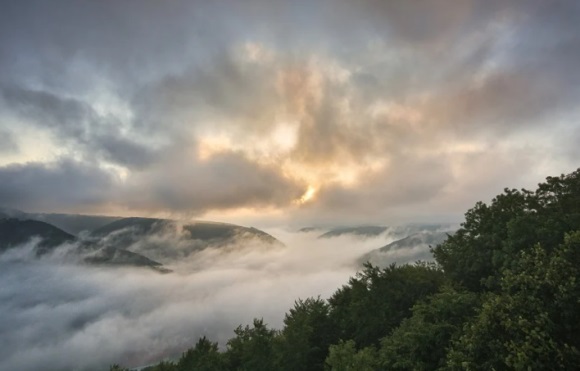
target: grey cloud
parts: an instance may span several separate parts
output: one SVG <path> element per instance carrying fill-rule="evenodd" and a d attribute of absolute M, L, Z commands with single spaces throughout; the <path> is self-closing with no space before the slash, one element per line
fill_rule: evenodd
<path fill-rule="evenodd" d="M 137 114 L 146 121 L 153 119 L 155 123 L 162 122 L 176 130 L 210 124 L 215 119 L 221 120 L 227 118 L 223 124 L 235 129 L 236 121 L 252 118 L 252 122 L 244 122 L 257 128 L 261 124 L 271 124 L 260 120 L 260 116 L 273 117 L 269 105 L 276 93 L 272 79 L 276 71 L 275 66 L 252 65 L 242 63 L 239 56 L 233 54 L 239 50 L 229 50 L 223 48 L 202 65 L 191 64 L 178 74 L 169 74 L 163 78 L 143 85 L 133 97 L 132 101 Z"/>
<path fill-rule="evenodd" d="M 85 103 L 72 98 L 61 98 L 54 94 L 48 92 L 25 89 L 19 87 L 3 86 L 0 89 L 7 108 L 11 108 L 27 116 L 31 117 L 42 125 L 54 128 L 61 128 L 63 133 L 67 133 L 72 136 L 78 137 L 82 137 L 88 123 L 89 122 L 96 119 L 96 115 L 90 107 Z"/>
<path fill-rule="evenodd" d="M 287 206 L 304 192 L 306 186 L 285 177 L 275 168 L 271 166 L 258 164 L 247 159 L 243 154 L 235 153 L 218 154 L 203 162 L 187 157 L 178 150 L 174 157 L 170 157 L 167 161 L 140 173 L 135 173 L 129 180 L 124 188 L 127 192 L 124 196 L 128 205 L 140 209 L 167 209 L 176 211 L 197 213 L 211 209 L 224 209 L 242 207 L 252 207 Z"/>
<path fill-rule="evenodd" d="M 449 124 L 458 126 L 475 124 L 486 126 L 499 122 L 511 126 L 525 126 L 533 121 L 544 123 L 548 115 L 572 110 L 580 95 L 576 67 L 580 62 L 578 42 L 580 7 L 577 1 L 564 0 L 551 2 L 537 1 L 504 1 L 444 0 L 432 2 L 362 2 L 362 7 L 354 8 L 368 13 L 370 18 L 382 24 L 381 28 L 393 31 L 383 33 L 386 46 L 401 51 L 401 63 L 385 62 L 369 66 L 366 77 L 360 80 L 375 85 L 370 94 L 408 98 L 426 92 L 432 93 L 438 100 L 437 105 L 454 110 L 459 105 L 459 111 L 465 113 L 460 117 L 444 117 Z M 457 25 L 445 19 L 457 15 L 460 20 Z M 404 41 L 403 46 L 397 44 L 398 37 Z"/>
<path fill-rule="evenodd" d="M 123 182 L 116 174 L 91 163 L 82 163 L 67 159 L 52 163 L 31 163 L 0 167 L 0 205 L 28 210 L 69 210 L 73 209 L 96 210 L 108 204 L 118 204 L 143 212 L 153 212 L 167 210 L 196 215 L 208 210 L 244 207 L 279 207 L 289 205 L 305 191 L 305 185 L 283 176 L 273 167 L 252 162 L 240 154 L 228 153 L 217 155 L 202 163 L 187 158 L 183 152 L 177 151 L 176 156 L 149 168 L 131 172 Z"/>
<path fill-rule="evenodd" d="M 440 42 L 442 38 L 446 41 L 460 32 L 465 23 L 472 18 L 473 7 L 477 2 L 469 0 L 449 0 L 425 2 L 374 1 L 370 0 L 358 3 L 354 6 L 351 4 L 351 11 L 361 13 L 369 18 L 377 30 L 389 33 L 389 39 L 421 44 Z"/>
<path fill-rule="evenodd" d="M 438 196 L 453 179 L 449 162 L 444 158 L 416 158 L 412 155 L 398 154 L 383 171 L 366 176 L 359 180 L 360 184 L 355 188 L 339 185 L 330 185 L 327 189 L 323 188 L 321 192 L 320 204 L 311 206 L 342 213 L 356 210 L 361 214 L 371 215 L 375 216 L 389 214 L 390 209 L 395 209 L 402 206 L 407 207 L 424 204 Z"/>
<path fill-rule="evenodd" d="M 128 184 L 115 190 L 128 196 L 137 188 L 147 201 L 127 198 L 133 207 L 190 208 L 200 210 L 247 206 L 254 200 L 261 205 L 285 205 L 303 188 L 274 169 L 284 160 L 268 158 L 268 166 L 234 154 L 204 163 L 193 157 L 195 139 L 182 141 L 206 130 L 226 131 L 246 145 L 268 134 L 281 112 L 300 113 L 296 147 L 287 154 L 288 160 L 325 166 L 348 162 L 363 163 L 368 159 L 383 159 L 409 165 L 408 178 L 424 171 L 423 159 L 412 152 L 431 151 L 434 155 L 433 187 L 418 188 L 414 194 L 400 194 L 391 189 L 391 171 L 381 172 L 368 179 L 370 194 L 386 201 L 435 198 L 449 169 L 446 156 L 437 154 L 446 141 L 501 141 L 540 131 L 554 120 L 569 120 L 580 96 L 578 43 L 580 6 L 573 0 L 542 1 L 446 0 L 431 2 L 324 1 L 268 2 L 258 0 L 246 2 L 167 2 L 143 1 L 137 6 L 118 3 L 38 2 L 10 3 L 0 17 L 0 79 L 7 108 L 48 129 L 76 155 L 92 161 L 105 161 L 129 168 Z M 344 85 L 324 78 L 318 80 L 321 96 L 309 96 L 308 86 L 299 84 L 281 91 L 277 80 L 290 70 L 307 79 L 307 67 L 314 56 L 345 66 L 352 74 Z M 95 86 L 103 87 L 128 106 L 134 116 L 128 123 L 116 117 L 100 116 L 83 97 Z M 388 117 L 371 117 L 368 110 L 378 101 L 396 104 L 423 114 L 418 122 Z M 352 195 L 353 190 L 328 185 L 319 202 L 331 211 L 349 198 L 366 205 L 365 197 Z M 272 50 L 274 57 L 269 63 L 244 63 L 238 53 L 245 42 L 257 42 Z M 144 136 L 165 144 L 160 149 L 143 141 Z M 563 152 L 575 154 L 574 145 L 566 142 Z M 562 157 L 554 152 L 549 154 L 556 164 Z M 569 122 L 569 131 L 577 130 L 578 124 Z M 372 184 L 382 184 L 387 188 L 382 192 Z M 412 190 L 408 183 L 397 187 Z"/>
<path fill-rule="evenodd" d="M 474 133 L 498 137 L 510 133 L 517 135 L 521 133 L 522 128 L 532 128 L 545 125 L 547 120 L 551 119 L 551 115 L 569 109 L 572 101 L 569 97 L 559 98 L 561 93 L 560 87 L 550 86 L 551 82 L 546 81 L 540 77 L 534 79 L 525 71 L 512 72 L 502 71 L 478 80 L 467 77 L 462 85 L 439 91 L 419 105 L 425 112 L 427 122 L 432 121 L 440 128 L 466 134 L 468 138 Z M 566 91 L 574 96 L 575 92 Z"/>
<path fill-rule="evenodd" d="M 152 149 L 148 148 L 134 140 L 124 137 L 113 129 L 111 132 L 104 132 L 91 139 L 89 149 L 101 154 L 103 158 L 111 162 L 132 168 L 140 169 L 147 166 L 156 161 L 158 154 Z"/>
<path fill-rule="evenodd" d="M 55 210 L 79 207 L 89 207 L 107 202 L 111 195 L 111 189 L 115 186 L 116 180 L 115 176 L 103 169 L 93 164 L 77 162 L 65 159 L 54 163 L 30 163 L 19 165 L 11 165 L 0 167 L 0 204 L 8 207 L 21 208 L 28 210 Z"/>
<path fill-rule="evenodd" d="M 1 129 L 0 130 L 0 154 L 13 153 L 18 151 L 18 146 L 15 140 L 14 136 L 11 132 Z"/>
<path fill-rule="evenodd" d="M 257 70 L 242 66 L 228 55 L 218 58 L 213 66 L 205 70 L 191 69 L 184 74 L 162 82 L 149 98 L 165 104 L 158 112 L 184 113 L 184 117 L 204 110 L 230 118 L 229 122 L 238 123 L 227 129 L 237 131 L 243 137 L 275 123 L 271 107 L 285 107 L 290 112 L 304 109 L 306 115 L 300 122 L 296 147 L 291 154 L 293 159 L 310 163 L 334 164 L 344 161 L 364 161 L 366 156 L 387 158 L 391 163 L 402 165 L 395 170 L 380 172 L 356 189 L 334 185 L 320 190 L 319 206 L 328 210 L 363 210 L 367 212 L 379 206 L 408 205 L 436 198 L 445 187 L 454 183 L 449 159 L 442 155 L 435 159 L 413 158 L 413 150 L 436 149 L 448 138 L 471 140 L 476 137 L 491 141 L 503 138 L 507 134 L 518 136 L 522 131 L 544 126 L 551 114 L 568 111 L 578 95 L 576 86 L 557 74 L 569 72 L 546 68 L 552 59 L 532 49 L 526 62 L 517 54 L 530 47 L 522 44 L 504 45 L 505 29 L 493 30 L 494 22 L 506 22 L 514 40 L 529 40 L 528 32 L 535 34 L 534 27 L 546 28 L 548 24 L 535 4 L 528 9 L 518 2 L 486 4 L 464 0 L 455 15 L 444 14 L 454 2 L 447 2 L 437 9 L 431 21 L 432 12 L 413 5 L 400 5 L 405 9 L 388 9 L 388 20 L 406 14 L 402 19 L 416 18 L 416 23 L 402 24 L 396 22 L 388 27 L 403 27 L 392 37 L 402 37 L 420 52 L 409 52 L 406 46 L 401 49 L 402 59 L 359 68 L 350 82 L 343 86 L 326 80 L 321 81 L 322 96 L 319 102 L 308 96 L 308 86 L 298 84 L 293 91 L 272 91 L 270 84 L 282 70 L 295 69 L 306 80 L 305 60 L 286 61 L 287 55 L 279 55 L 273 65 L 262 66 Z M 412 129 L 408 123 L 383 119 L 370 119 L 365 111 L 372 99 L 391 99 L 419 110 L 424 115 L 418 129 Z M 351 117 L 345 117 L 340 109 L 345 99 L 350 99 Z M 561 42 L 553 38 L 543 39 L 544 47 L 555 48 Z M 575 56 L 572 52 L 562 58 L 572 67 Z M 305 99 L 304 107 L 293 107 L 294 99 Z M 464 18 L 453 20 L 453 26 L 446 26 L 448 16 Z M 424 45 L 435 42 L 434 49 Z"/>
<path fill-rule="evenodd" d="M 115 163 L 130 167 L 142 167 L 153 160 L 153 151 L 124 134 L 121 133 L 121 127 L 127 124 L 114 117 L 99 115 L 87 102 L 73 98 L 62 97 L 54 93 L 20 88 L 12 86 L 0 86 L 0 93 L 6 109 L 13 111 L 25 118 L 30 120 L 38 127 L 51 130 L 56 141 L 65 144 L 72 142 L 71 146 L 84 148 L 84 154 L 91 158 L 98 156 Z"/>
<path fill-rule="evenodd" d="M 170 66 L 183 55 L 183 45 L 190 45 L 196 34 L 194 21 L 199 20 L 197 9 L 203 2 L 172 1 L 162 4 L 156 1 L 143 1 L 136 7 L 127 3 L 113 3 L 103 2 L 85 3 L 65 0 L 50 4 L 42 1 L 30 1 L 25 4 L 10 0 L 3 8 L 0 24 L 0 62 L 7 68 L 1 76 L 10 81 L 15 81 L 11 76 L 23 78 L 29 72 L 28 79 L 51 87 L 72 88 L 82 86 L 93 77 L 90 70 L 78 76 L 82 81 L 68 81 L 75 72 L 70 70 L 70 63 L 90 63 L 92 69 L 111 77 L 126 80 L 142 80 L 156 75 L 155 66 Z"/>

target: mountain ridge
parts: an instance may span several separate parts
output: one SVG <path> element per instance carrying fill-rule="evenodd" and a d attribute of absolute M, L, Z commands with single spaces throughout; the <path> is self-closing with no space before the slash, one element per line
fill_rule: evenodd
<path fill-rule="evenodd" d="M 22 245 L 36 237 L 41 238 L 35 248 L 37 257 L 51 251 L 66 242 L 77 244 L 75 252 L 83 256 L 83 262 L 95 265 L 103 265 L 149 267 L 162 272 L 170 271 L 163 266 L 167 263 L 172 263 L 209 247 L 242 246 L 285 246 L 282 242 L 265 232 L 253 227 L 246 227 L 228 223 L 205 221 L 186 223 L 169 219 L 134 217 L 123 218 L 111 217 L 112 221 L 77 236 L 45 221 L 28 218 L 41 217 L 49 214 L 35 214 L 13 209 L 0 208 L 0 252 Z M 63 216 L 74 222 L 74 217 L 89 218 L 93 216 L 68 214 L 50 214 Z M 100 225 L 106 219 L 97 216 Z"/>

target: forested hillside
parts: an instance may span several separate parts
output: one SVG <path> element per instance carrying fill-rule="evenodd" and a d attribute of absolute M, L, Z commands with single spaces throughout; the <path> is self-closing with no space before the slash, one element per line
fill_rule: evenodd
<path fill-rule="evenodd" d="M 240 326 L 221 352 L 211 340 L 202 338 L 176 361 L 166 361 L 145 369 L 149 371 L 221 370 L 430 370 L 577 369 L 580 364 L 580 187 L 580 169 L 570 174 L 549 178 L 534 191 L 507 189 L 488 204 L 479 202 L 465 214 L 465 221 L 457 232 L 432 249 L 437 263 L 394 266 L 383 269 L 368 265 L 327 300 L 316 298 L 300 300 L 287 312 L 282 330 L 271 329 L 260 318 L 247 326 Z M 123 370 L 121 366 L 113 365 L 109 370 Z"/>

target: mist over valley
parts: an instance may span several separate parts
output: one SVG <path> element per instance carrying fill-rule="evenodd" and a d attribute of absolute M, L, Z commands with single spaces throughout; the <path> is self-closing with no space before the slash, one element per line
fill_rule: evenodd
<path fill-rule="evenodd" d="M 206 336 L 224 345 L 239 324 L 250 323 L 254 317 L 263 318 L 269 325 L 280 328 L 284 314 L 297 298 L 328 297 L 363 265 L 361 259 L 381 246 L 420 233 L 431 233 L 436 227 L 418 225 L 381 227 L 381 234 L 363 235 L 369 226 L 351 227 L 330 239 L 325 235 L 335 229 L 305 232 L 296 230 L 273 229 L 267 231 L 216 222 L 183 223 L 169 220 L 141 218 L 119 218 L 107 224 L 97 223 L 94 230 L 83 230 L 77 237 L 39 220 L 51 220 L 48 216 L 25 213 L 5 212 L 0 220 L 0 279 L 3 283 L 0 293 L 1 333 L 6 345 L 0 350 L 0 369 L 34 370 L 93 369 L 116 363 L 134 367 L 178 356 L 201 336 Z M 429 247 L 418 243 L 405 246 L 380 263 L 384 265 L 430 259 Z M 58 217 L 75 225 L 74 215 Z M 70 229 L 67 224 L 60 222 L 60 226 Z M 97 217 L 77 216 L 82 219 Z"/>

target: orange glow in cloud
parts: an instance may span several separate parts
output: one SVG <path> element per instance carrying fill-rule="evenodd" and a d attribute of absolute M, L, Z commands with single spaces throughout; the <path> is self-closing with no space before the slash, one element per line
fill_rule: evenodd
<path fill-rule="evenodd" d="M 308 186 L 307 190 L 306 191 L 300 198 L 297 202 L 299 204 L 304 204 L 310 201 L 315 197 L 317 190 L 312 186 Z"/>

